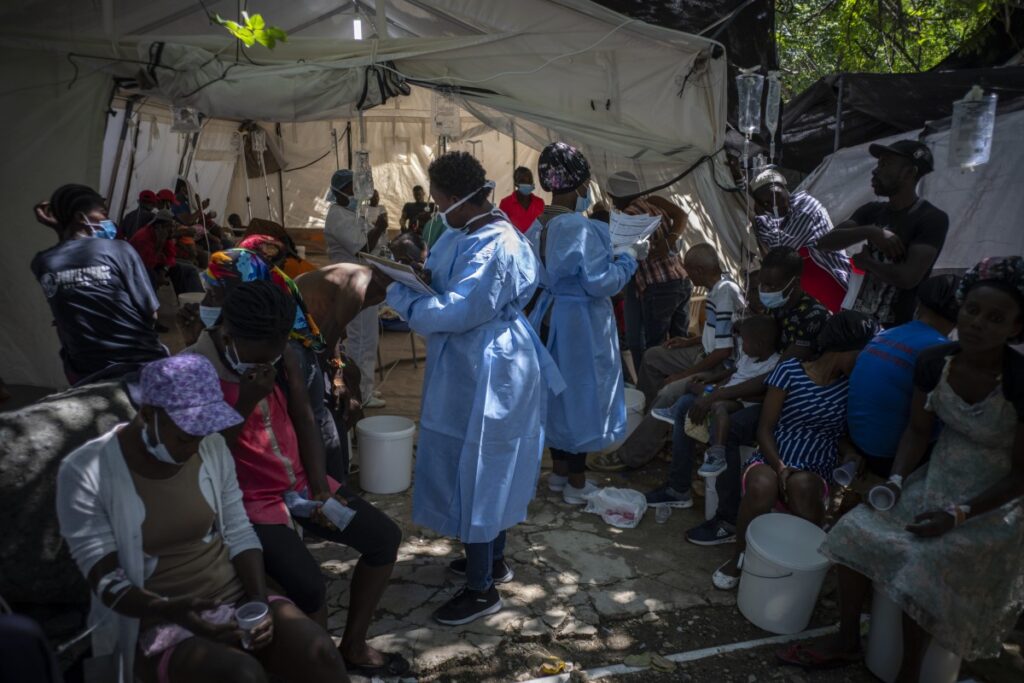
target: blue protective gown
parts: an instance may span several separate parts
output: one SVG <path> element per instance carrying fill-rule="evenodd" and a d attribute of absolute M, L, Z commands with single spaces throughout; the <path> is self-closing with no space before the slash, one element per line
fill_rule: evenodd
<path fill-rule="evenodd" d="M 554 363 L 521 311 L 536 289 L 540 267 L 529 244 L 510 223 L 496 216 L 493 222 L 469 234 L 455 228 L 444 233 L 431 250 L 425 267 L 431 271 L 435 296 L 419 294 L 398 282 L 388 286 L 388 302 L 428 344 L 413 495 L 413 522 L 468 543 L 490 542 L 503 530 L 525 520 L 537 484 L 544 441 L 544 412 L 549 390 L 556 393 L 565 387 Z"/>
<path fill-rule="evenodd" d="M 567 390 L 549 400 L 546 425 L 548 446 L 573 453 L 597 452 L 624 437 L 626 424 L 623 379 L 617 329 L 610 297 L 623 289 L 636 270 L 638 262 L 630 255 L 613 256 L 608 224 L 574 213 L 555 216 L 548 222 L 544 264 L 543 289 L 529 320 L 538 332 L 546 313 L 551 309 L 547 346 L 567 384 Z M 536 222 L 526 236 L 539 252 L 542 226 Z"/>

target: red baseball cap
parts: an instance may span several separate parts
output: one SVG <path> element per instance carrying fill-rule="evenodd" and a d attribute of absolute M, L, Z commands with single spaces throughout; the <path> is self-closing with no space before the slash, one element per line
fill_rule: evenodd
<path fill-rule="evenodd" d="M 156 198 L 161 201 L 168 201 L 173 204 L 177 204 L 177 199 L 173 191 L 169 189 L 163 189 L 156 193 Z"/>
<path fill-rule="evenodd" d="M 139 193 L 138 198 L 138 202 L 157 203 L 157 195 L 151 190 L 144 190 Z"/>

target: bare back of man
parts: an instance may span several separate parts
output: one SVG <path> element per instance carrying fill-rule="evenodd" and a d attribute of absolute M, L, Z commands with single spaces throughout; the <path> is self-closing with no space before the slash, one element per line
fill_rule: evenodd
<path fill-rule="evenodd" d="M 334 350 L 340 341 L 344 340 L 346 327 L 362 309 L 384 302 L 386 294 L 386 287 L 374 278 L 370 267 L 350 263 L 335 263 L 301 275 L 295 280 L 308 310 L 320 327 L 328 349 Z"/>

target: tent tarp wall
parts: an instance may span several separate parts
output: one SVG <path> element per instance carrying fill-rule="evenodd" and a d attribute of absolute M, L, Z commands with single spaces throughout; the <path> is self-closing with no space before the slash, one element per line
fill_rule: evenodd
<path fill-rule="evenodd" d="M 68 87 L 76 73 L 66 59 L 56 54 L 13 49 L 0 49 L 0 107 L 5 141 L 4 176 L 0 186 L 0 201 L 8 210 L 6 248 L 0 251 L 0 270 L 3 274 L 0 303 L 6 317 L 0 332 L 0 374 L 6 382 L 58 387 L 66 385 L 58 355 L 58 344 L 47 303 L 28 266 L 36 253 L 56 244 L 55 233 L 33 220 L 32 205 L 47 198 L 61 184 L 75 182 L 98 187 L 103 138 L 105 111 L 112 87 L 108 76 L 79 69 L 73 89 Z"/>
<path fill-rule="evenodd" d="M 944 247 L 935 265 L 936 269 L 968 269 L 986 256 L 1024 255 L 1024 230 L 1020 230 L 1020 218 L 1024 213 L 1024 194 L 1021 190 L 1020 169 L 1024 164 L 1024 111 L 997 116 L 990 161 L 973 172 L 963 172 L 947 164 L 950 134 L 948 130 L 930 134 L 923 139 L 932 149 L 936 169 L 922 179 L 919 189 L 921 195 L 949 215 L 950 227 Z M 870 188 L 870 174 L 876 162 L 868 153 L 867 144 L 843 149 L 827 158 L 800 186 L 823 204 L 836 224 L 848 219 L 858 206 L 877 199 Z M 918 134 L 904 134 L 872 141 L 882 144 L 905 138 L 917 138 Z"/>

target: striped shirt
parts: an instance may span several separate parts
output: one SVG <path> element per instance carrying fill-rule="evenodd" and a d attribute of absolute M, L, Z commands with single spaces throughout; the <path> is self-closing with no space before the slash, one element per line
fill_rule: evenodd
<path fill-rule="evenodd" d="M 767 215 L 755 216 L 755 229 L 759 243 L 767 250 L 781 246 L 797 249 L 806 247 L 812 260 L 845 288 L 848 284 L 850 265 L 843 252 L 822 251 L 815 246 L 820 238 L 834 229 L 826 209 L 816 199 L 804 192 L 798 191 L 790 195 L 790 208 L 786 215 L 779 218 Z"/>
<path fill-rule="evenodd" d="M 733 348 L 733 328 L 734 320 L 745 306 L 742 290 L 733 280 L 725 274 L 721 278 L 708 293 L 705 302 L 706 319 L 702 334 L 702 346 L 707 355 L 717 349 L 724 348 Z"/>
<path fill-rule="evenodd" d="M 799 359 L 792 358 L 780 363 L 765 381 L 767 386 L 782 389 L 786 394 L 781 413 L 774 429 L 774 434 L 780 458 L 788 467 L 817 473 L 827 482 L 832 481 L 832 472 L 838 461 L 838 442 L 846 428 L 846 408 L 849 383 L 845 377 L 826 386 L 819 386 L 806 374 Z M 751 462 L 765 462 L 760 452 Z"/>

